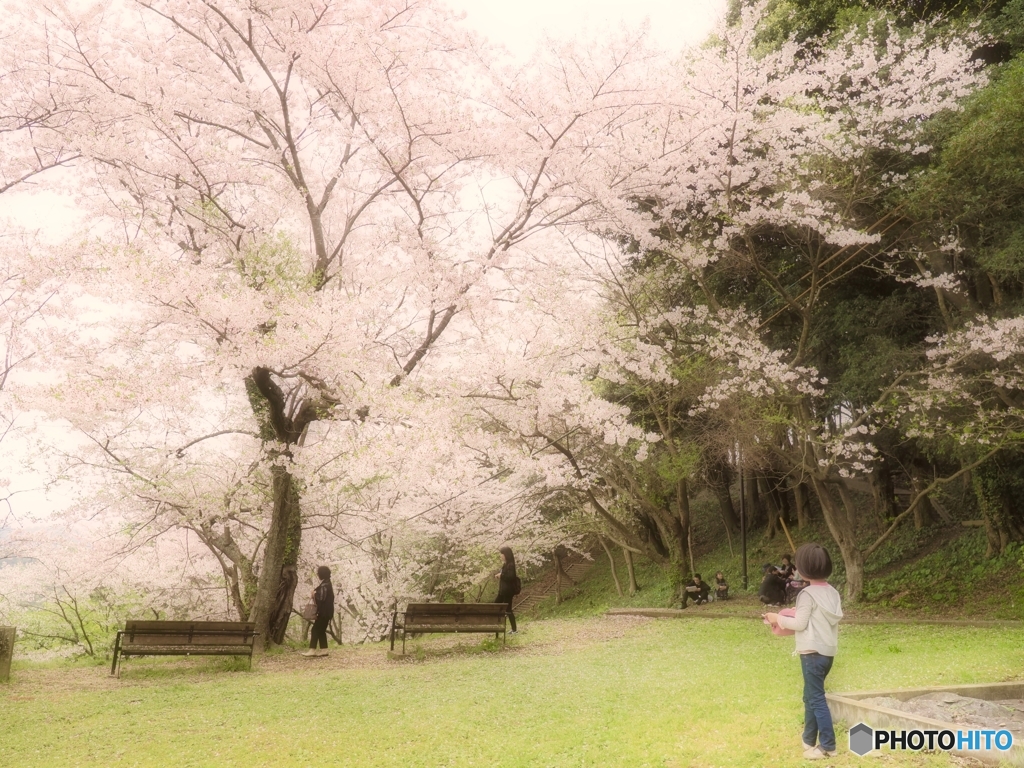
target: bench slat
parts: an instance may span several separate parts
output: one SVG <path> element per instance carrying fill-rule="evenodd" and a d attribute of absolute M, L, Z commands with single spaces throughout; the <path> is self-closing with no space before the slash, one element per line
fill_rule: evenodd
<path fill-rule="evenodd" d="M 470 630 L 476 627 L 488 627 L 505 626 L 504 622 L 493 616 L 480 616 L 476 618 L 471 618 L 464 616 L 436 616 L 411 618 L 407 616 L 403 626 L 410 632 L 426 632 L 425 627 L 451 627 L 455 629 L 463 629 Z"/>
<path fill-rule="evenodd" d="M 455 632 L 459 631 L 466 632 L 472 632 L 476 631 L 485 632 L 503 631 L 506 625 L 493 623 L 485 624 L 448 624 L 436 623 L 412 624 L 406 623 L 405 627 L 406 633 Z"/>
<path fill-rule="evenodd" d="M 240 646 L 181 646 L 177 645 L 167 646 L 150 646 L 123 646 L 120 652 L 122 656 L 139 655 L 249 655 L 248 646 L 244 649 Z"/>
<path fill-rule="evenodd" d="M 255 622 L 185 621 L 127 620 L 125 627 L 126 633 L 135 630 L 169 632 L 177 631 L 186 633 L 190 631 L 219 632 L 232 632 L 255 631 Z"/>
<path fill-rule="evenodd" d="M 503 616 L 507 610 L 507 605 L 503 603 L 409 603 L 404 613 L 406 617 L 423 615 L 427 616 L 448 615 L 458 616 L 463 615 L 474 615 Z"/>
<path fill-rule="evenodd" d="M 244 636 L 239 634 L 234 636 L 225 634 L 210 635 L 206 634 L 196 634 L 192 636 L 176 633 L 137 633 L 126 635 L 125 645 L 141 646 L 146 645 L 186 646 L 227 645 L 247 646 L 252 644 L 253 635 Z"/>

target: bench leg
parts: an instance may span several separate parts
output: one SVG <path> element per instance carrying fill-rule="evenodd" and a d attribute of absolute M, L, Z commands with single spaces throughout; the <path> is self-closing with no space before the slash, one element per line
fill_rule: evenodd
<path fill-rule="evenodd" d="M 393 615 L 391 630 L 390 635 L 390 649 L 393 653 L 395 645 L 395 635 L 396 629 L 397 611 Z"/>

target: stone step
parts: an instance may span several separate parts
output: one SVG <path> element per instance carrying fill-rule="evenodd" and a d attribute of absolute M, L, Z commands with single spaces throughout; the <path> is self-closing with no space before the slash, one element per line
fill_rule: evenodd
<path fill-rule="evenodd" d="M 555 573 L 551 569 L 532 583 L 513 603 L 513 611 L 528 611 L 540 604 L 543 600 L 555 593 Z M 573 561 L 564 566 L 564 570 L 574 582 L 579 583 L 583 576 L 593 565 L 594 561 L 580 558 Z M 570 588 L 574 585 L 563 581 L 563 589 Z"/>

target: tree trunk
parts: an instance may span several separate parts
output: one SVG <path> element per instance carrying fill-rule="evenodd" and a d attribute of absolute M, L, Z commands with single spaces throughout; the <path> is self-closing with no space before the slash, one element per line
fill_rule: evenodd
<path fill-rule="evenodd" d="M 598 538 L 608 557 L 610 565 L 611 573 L 616 589 L 619 598 L 623 596 L 623 591 L 617 575 L 613 554 L 605 541 L 603 537 L 599 536 Z"/>
<path fill-rule="evenodd" d="M 840 550 L 846 572 L 846 584 L 845 595 L 848 600 L 855 601 L 859 600 L 863 593 L 863 580 L 864 576 L 863 555 L 857 544 L 848 516 L 833 499 L 825 482 L 812 474 L 811 479 L 815 491 L 819 499 L 824 517 L 830 531 Z"/>
<path fill-rule="evenodd" d="M 245 387 L 253 413 L 259 423 L 261 437 L 268 442 L 274 440 L 284 445 L 283 449 L 274 449 L 270 456 L 272 483 L 272 520 L 264 545 L 264 555 L 250 617 L 256 624 L 257 638 L 254 650 L 265 651 L 271 643 L 283 643 L 292 610 L 295 589 L 298 583 L 297 565 L 301 538 L 300 487 L 281 460 L 290 460 L 292 446 L 301 446 L 308 425 L 317 419 L 323 403 L 304 398 L 294 393 L 287 397 L 268 368 L 256 367 L 245 380 Z"/>
<path fill-rule="evenodd" d="M 936 520 L 936 515 L 927 496 L 919 501 L 913 512 L 915 529 L 919 530 Z M 930 484 L 930 479 L 925 470 L 926 465 L 918 460 L 910 462 L 911 489 L 915 496 Z"/>
<path fill-rule="evenodd" d="M 781 512 L 771 491 L 767 478 L 763 476 L 757 476 L 755 483 L 759 490 L 760 496 L 764 501 L 764 506 L 767 512 L 767 522 L 766 535 L 769 540 L 773 539 L 778 532 L 779 527 L 778 520 Z"/>
<path fill-rule="evenodd" d="M 811 516 L 810 514 L 809 501 L 807 497 L 808 489 L 806 483 L 802 482 L 792 484 L 797 512 L 798 529 L 802 529 L 810 523 Z"/>
<path fill-rule="evenodd" d="M 766 517 L 764 513 L 764 506 L 759 496 L 757 478 L 756 474 L 752 471 L 745 472 L 743 480 L 745 486 L 747 518 L 747 531 L 766 521 Z"/>
<path fill-rule="evenodd" d="M 836 486 L 850 523 L 851 529 L 855 531 L 858 523 L 858 515 L 855 500 L 845 480 L 841 478 L 836 482 Z"/>
<path fill-rule="evenodd" d="M 627 549 L 623 549 L 626 562 L 628 575 L 628 583 L 629 593 L 632 597 L 638 590 L 638 586 L 636 581 L 632 553 Z"/>
<path fill-rule="evenodd" d="M 727 465 L 723 463 L 710 469 L 707 474 L 707 481 L 718 502 L 723 521 L 729 530 L 739 532 L 739 519 L 732 501 L 730 489 L 730 471 Z"/>
<path fill-rule="evenodd" d="M 264 546 L 264 556 L 252 614 L 258 635 L 257 646 L 263 651 L 272 643 L 283 643 L 292 609 L 295 589 L 298 582 L 297 565 L 301 531 L 301 522 L 297 484 L 289 472 L 283 467 L 276 465 L 272 467 L 273 513 L 271 525 Z"/>
<path fill-rule="evenodd" d="M 691 535 L 691 524 L 690 509 L 688 497 L 688 485 L 686 480 L 682 479 L 677 482 L 676 487 L 676 503 L 678 516 L 682 534 L 687 544 L 688 549 L 690 549 Z M 690 555 L 692 560 L 692 549 Z"/>
<path fill-rule="evenodd" d="M 1013 466 L 1010 471 L 995 459 L 991 459 L 973 472 L 972 480 L 975 492 L 984 521 L 987 539 L 986 559 L 1003 554 L 1008 543 L 1015 538 L 1008 524 L 1013 520 L 1015 482 L 1011 482 Z"/>
<path fill-rule="evenodd" d="M 568 555 L 568 550 L 562 545 L 557 545 L 553 552 L 553 557 L 555 569 L 555 578 L 556 604 L 560 604 L 562 600 L 561 595 L 561 582 L 563 575 L 570 584 L 575 586 L 576 582 L 572 578 L 565 569 L 563 564 L 564 560 Z"/>
<path fill-rule="evenodd" d="M 327 627 L 328 632 L 338 645 L 343 645 L 342 624 L 342 614 L 336 611 L 335 615 Z"/>
<path fill-rule="evenodd" d="M 895 518 L 898 513 L 895 490 L 895 485 L 889 460 L 884 456 L 879 456 L 874 469 L 867 477 L 872 491 L 872 504 L 875 525 L 879 533 L 883 532 L 887 522 Z"/>

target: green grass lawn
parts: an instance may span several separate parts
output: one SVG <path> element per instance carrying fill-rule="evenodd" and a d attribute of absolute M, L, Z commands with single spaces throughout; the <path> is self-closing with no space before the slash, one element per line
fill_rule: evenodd
<path fill-rule="evenodd" d="M 468 638 L 427 640 L 410 660 L 386 661 L 384 646 L 336 649 L 328 660 L 303 660 L 290 653 L 270 657 L 252 673 L 234 671 L 223 661 L 130 660 L 120 681 L 107 678 L 103 666 L 17 664 L 11 684 L 0 687 L 0 766 L 444 766 L 806 766 L 799 753 L 802 714 L 800 673 L 791 638 L 775 638 L 750 620 L 646 620 L 623 618 L 589 618 L 529 622 L 505 650 Z M 840 654 L 828 685 L 834 691 L 1017 679 L 1024 673 L 1024 651 L 1017 630 L 851 626 L 842 629 Z M 954 765 L 943 755 L 885 755 L 885 766 Z M 843 731 L 836 766 L 865 765 L 846 749 Z"/>

